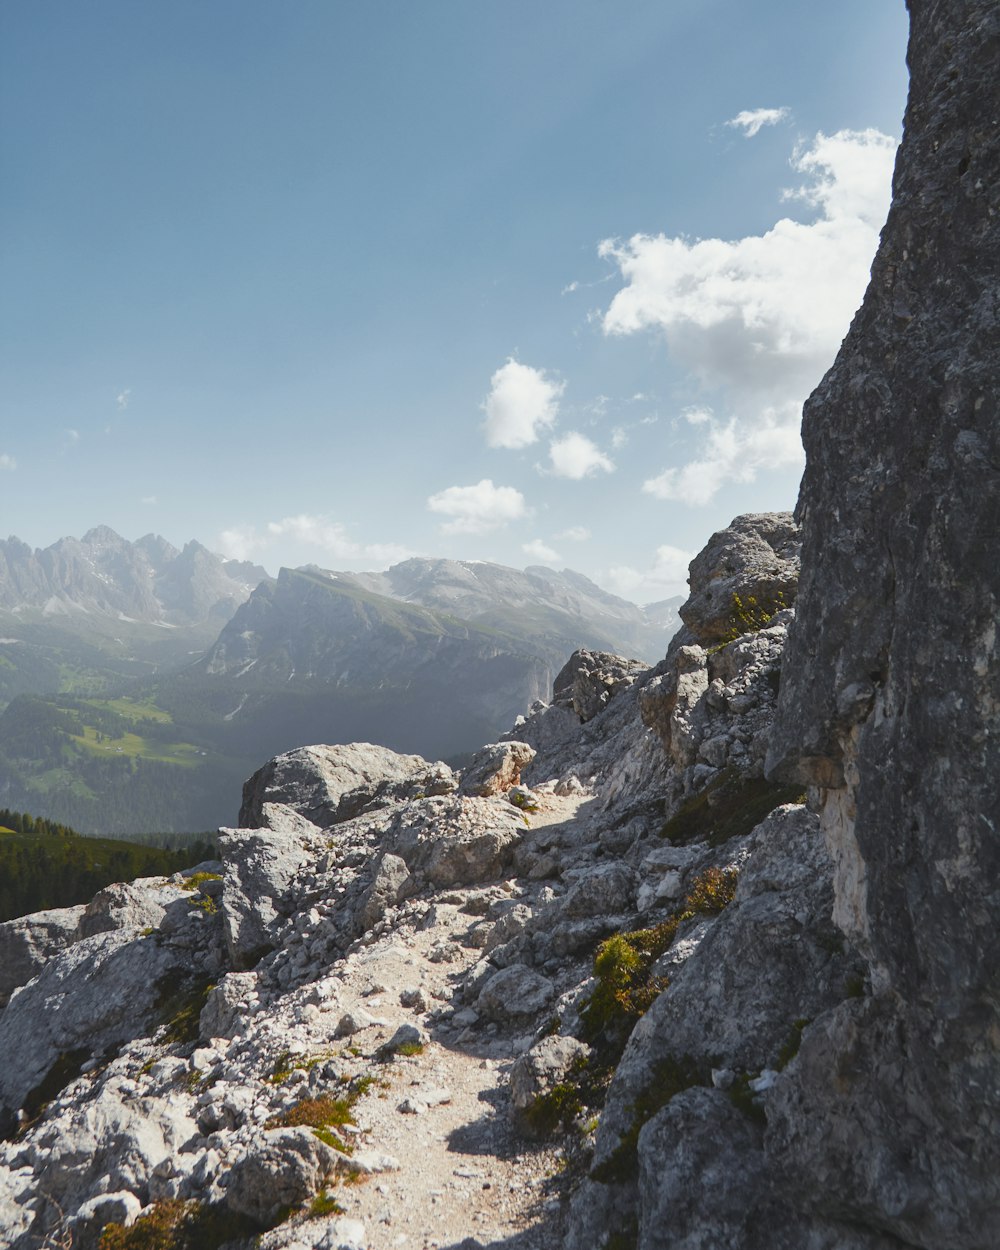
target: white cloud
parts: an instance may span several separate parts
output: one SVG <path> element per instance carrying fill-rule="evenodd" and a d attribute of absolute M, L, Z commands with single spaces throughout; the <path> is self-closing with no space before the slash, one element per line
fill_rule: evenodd
<path fill-rule="evenodd" d="M 561 438 L 553 442 L 550 446 L 551 471 L 554 475 L 575 480 L 580 480 L 599 471 L 612 472 L 615 468 L 614 463 L 587 437 L 576 432 L 570 432 Z"/>
<path fill-rule="evenodd" d="M 591 531 L 587 528 L 583 526 L 572 526 L 556 535 L 556 539 L 577 542 L 587 541 L 591 536 Z"/>
<path fill-rule="evenodd" d="M 522 545 L 522 550 L 535 561 L 545 564 L 552 564 L 563 559 L 557 552 L 540 539 L 536 539 Z"/>
<path fill-rule="evenodd" d="M 14 471 L 17 466 L 16 458 L 6 453 L 0 453 L 0 470 L 5 471 Z"/>
<path fill-rule="evenodd" d="M 469 486 L 452 486 L 428 498 L 427 503 L 429 510 L 452 518 L 441 526 L 443 532 L 451 534 L 463 533 L 478 534 L 502 527 L 510 522 L 527 516 L 529 512 L 523 495 L 513 487 L 495 486 L 491 479 L 483 479 L 477 484 Z"/>
<path fill-rule="evenodd" d="M 790 110 L 786 107 L 779 108 L 760 108 L 752 110 L 743 110 L 724 124 L 730 127 L 742 129 L 747 138 L 755 137 L 762 127 L 777 124 L 790 116 Z"/>
<path fill-rule="evenodd" d="M 141 498 L 140 502 L 145 505 L 154 505 L 158 504 L 158 497 L 155 495 L 149 495 Z"/>
<path fill-rule="evenodd" d="M 390 543 L 362 543 L 351 537 L 347 526 L 326 516 L 300 514 L 267 523 L 262 532 L 252 525 L 237 526 L 220 533 L 219 545 L 226 556 L 240 560 L 293 543 L 299 546 L 315 548 L 325 557 L 345 562 L 365 562 L 383 567 L 410 557 L 415 553 L 402 545 Z"/>
<path fill-rule="evenodd" d="M 492 375 L 490 392 L 482 406 L 486 414 L 484 425 L 487 443 L 492 447 L 518 449 L 534 443 L 542 431 L 555 423 L 560 398 L 564 389 L 564 383 L 550 379 L 543 370 L 524 365 L 511 358 Z"/>
<path fill-rule="evenodd" d="M 125 411 L 128 407 L 131 392 L 131 388 L 124 388 L 116 395 L 116 402 L 117 408 L 121 411 Z"/>
<path fill-rule="evenodd" d="M 60 450 L 63 454 L 67 452 L 79 443 L 81 437 L 79 433 L 76 429 L 69 428 L 63 431 L 63 439 Z"/>
<path fill-rule="evenodd" d="M 793 408 L 764 410 L 754 423 L 741 422 L 735 418 L 721 424 L 710 413 L 701 413 L 703 420 L 699 423 L 706 431 L 700 454 L 681 467 L 672 467 L 643 482 L 643 491 L 663 500 L 676 500 L 694 506 L 710 503 L 724 482 L 752 482 L 760 470 L 778 468 L 801 464 L 803 456 L 798 427 L 798 406 Z"/>
<path fill-rule="evenodd" d="M 652 602 L 685 592 L 687 588 L 687 570 L 694 553 L 667 544 L 657 547 L 653 563 L 650 567 L 640 570 L 630 566 L 617 566 L 608 570 L 603 580 L 619 595 L 637 602 Z"/>
<path fill-rule="evenodd" d="M 659 330 L 665 335 L 671 355 L 707 388 L 729 392 L 734 410 L 724 423 L 705 416 L 701 407 L 684 415 L 703 432 L 703 447 L 689 464 L 668 469 L 645 485 L 651 494 L 706 503 L 726 480 L 751 481 L 762 467 L 796 462 L 801 404 L 832 361 L 865 290 L 880 227 L 888 208 L 895 140 L 874 130 L 818 134 L 809 147 L 796 153 L 791 164 L 805 179 L 800 187 L 784 194 L 817 210 L 816 220 L 804 223 L 783 217 L 769 232 L 732 241 L 645 235 L 602 242 L 599 252 L 616 264 L 626 284 L 614 297 L 602 320 L 609 336 Z"/>

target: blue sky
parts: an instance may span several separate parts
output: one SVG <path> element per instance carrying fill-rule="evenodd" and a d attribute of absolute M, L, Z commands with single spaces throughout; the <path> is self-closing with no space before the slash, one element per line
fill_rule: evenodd
<path fill-rule="evenodd" d="M 903 3 L 704 0 L 425 0 L 173 0 L 163 3 L 12 0 L 0 8 L 1 317 L 0 530 L 40 547 L 103 522 L 132 539 L 151 531 L 264 563 L 374 569 L 411 553 L 574 568 L 641 602 L 682 590 L 685 559 L 737 512 L 792 507 L 801 466 L 795 433 L 801 401 L 831 361 L 861 295 L 883 212 L 906 91 Z"/>

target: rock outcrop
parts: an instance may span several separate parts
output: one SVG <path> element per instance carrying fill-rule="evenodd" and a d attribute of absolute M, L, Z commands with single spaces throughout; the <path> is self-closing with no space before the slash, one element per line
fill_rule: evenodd
<path fill-rule="evenodd" d="M 986 1247 L 1000 1226 L 1000 1069 L 995 1041 L 1000 1025 L 1000 934 L 997 887 L 1000 867 L 1000 674 L 996 648 L 1000 592 L 994 549 L 1000 521 L 1000 324 L 996 313 L 1000 277 L 998 7 L 987 0 L 913 1 L 910 49 L 911 88 L 890 213 L 866 298 L 835 364 L 805 408 L 803 432 L 808 458 L 798 509 L 803 529 L 803 569 L 797 620 L 792 630 L 770 767 L 811 785 L 835 866 L 836 920 L 869 961 L 869 992 L 821 1019 L 806 1033 L 797 1069 L 774 1095 L 769 1111 L 773 1158 L 794 1178 L 809 1209 L 829 1209 L 923 1247 Z"/>

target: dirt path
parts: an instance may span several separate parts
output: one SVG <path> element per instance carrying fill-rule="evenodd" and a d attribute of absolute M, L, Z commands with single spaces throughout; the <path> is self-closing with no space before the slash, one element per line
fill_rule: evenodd
<path fill-rule="evenodd" d="M 519 1250 L 539 1250 L 552 1243 L 552 1221 L 558 1217 L 559 1151 L 533 1147 L 511 1131 L 504 1088 L 515 1057 L 530 1044 L 530 1036 L 512 1037 L 489 1025 L 463 1029 L 463 1008 L 453 1001 L 454 988 L 482 952 L 462 943 L 475 917 L 448 903 L 436 904 L 424 928 L 399 930 L 350 955 L 336 972 L 344 981 L 344 1002 L 357 1001 L 366 1012 L 387 1022 L 365 1029 L 355 1037 L 360 1065 L 372 1058 L 403 1017 L 426 1030 L 430 1038 L 421 1053 L 377 1065 L 377 1081 L 355 1108 L 359 1141 L 365 1148 L 394 1156 L 400 1167 L 357 1184 L 338 1186 L 335 1196 L 349 1218 L 364 1221 L 368 1250 L 423 1250 L 459 1246 L 466 1238 L 485 1246 L 513 1238 Z M 546 796 L 543 809 L 530 819 L 534 828 L 571 819 L 582 799 Z M 513 880 L 507 887 L 516 894 L 519 885 Z M 442 946 L 452 958 L 441 961 Z M 400 1006 L 416 998 L 413 1009 Z"/>

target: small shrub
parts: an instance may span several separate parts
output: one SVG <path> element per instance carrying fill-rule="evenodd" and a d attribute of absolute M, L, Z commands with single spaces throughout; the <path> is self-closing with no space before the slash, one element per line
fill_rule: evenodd
<path fill-rule="evenodd" d="M 730 621 L 721 641 L 709 650 L 709 654 L 717 652 L 748 633 L 755 633 L 765 628 L 777 613 L 790 606 L 786 601 L 783 592 L 779 591 L 772 599 L 759 599 L 755 596 L 748 596 L 744 599 L 736 593 L 732 594 Z"/>
<path fill-rule="evenodd" d="M 346 1214 L 346 1209 L 339 1202 L 324 1190 L 314 1198 L 308 1209 L 307 1214 L 309 1218 L 319 1218 L 327 1216 Z"/>
<path fill-rule="evenodd" d="M 580 1014 L 589 1041 L 604 1033 L 609 1044 L 624 1043 L 624 1029 L 630 1030 L 635 1021 L 647 1011 L 656 997 L 668 987 L 669 979 L 651 976 L 652 965 L 672 944 L 681 923 L 698 915 L 713 915 L 721 912 L 733 898 L 738 877 L 736 870 L 711 867 L 695 878 L 687 895 L 673 915 L 651 928 L 613 935 L 598 946 L 594 961 L 594 972 L 598 985 Z"/>

